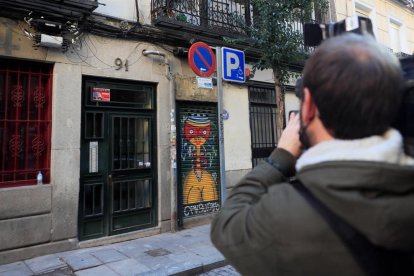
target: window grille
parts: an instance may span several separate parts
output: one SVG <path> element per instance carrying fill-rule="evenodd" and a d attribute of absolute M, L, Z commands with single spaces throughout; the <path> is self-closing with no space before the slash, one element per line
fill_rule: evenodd
<path fill-rule="evenodd" d="M 259 164 L 260 161 L 268 157 L 274 149 L 278 142 L 277 135 L 277 114 L 276 93 L 274 88 L 257 86 L 249 86 L 250 117 L 250 121 L 252 145 L 252 166 L 254 167 Z"/>
<path fill-rule="evenodd" d="M 52 65 L 16 61 L 2 60 L 0 63 L 0 139 L 1 143 L 0 162 L 0 188 L 5 187 L 32 185 L 36 184 L 36 176 L 40 170 L 43 175 L 43 183 L 50 182 L 51 115 Z"/>

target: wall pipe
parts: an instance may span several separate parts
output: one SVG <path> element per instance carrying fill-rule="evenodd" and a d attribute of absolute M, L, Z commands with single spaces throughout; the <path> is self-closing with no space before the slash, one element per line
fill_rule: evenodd
<path fill-rule="evenodd" d="M 170 215 L 171 223 L 171 231 L 176 232 L 178 228 L 177 219 L 177 169 L 176 154 L 176 132 L 175 93 L 174 76 L 173 76 L 170 63 L 165 53 L 155 50 L 148 50 L 144 49 L 142 52 L 142 55 L 147 56 L 154 55 L 163 57 L 167 72 L 166 76 L 169 81 L 170 109 L 171 107 L 170 120 L 170 156 L 171 176 L 170 183 L 171 217 Z"/>

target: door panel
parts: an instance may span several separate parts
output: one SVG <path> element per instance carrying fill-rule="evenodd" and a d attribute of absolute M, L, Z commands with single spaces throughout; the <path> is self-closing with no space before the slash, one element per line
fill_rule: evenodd
<path fill-rule="evenodd" d="M 151 171 L 150 144 L 150 138 L 151 126 L 149 118 L 135 116 L 117 115 L 111 115 L 111 126 L 110 130 L 111 136 L 111 168 L 109 176 L 111 189 L 110 191 L 111 203 L 110 217 L 111 215 L 110 234 L 151 224 L 153 222 L 148 214 L 152 206 L 152 187 L 153 183 L 149 173 Z"/>

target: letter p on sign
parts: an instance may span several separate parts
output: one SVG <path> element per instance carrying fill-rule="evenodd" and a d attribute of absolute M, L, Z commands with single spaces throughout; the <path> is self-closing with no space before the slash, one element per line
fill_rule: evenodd
<path fill-rule="evenodd" d="M 223 79 L 227 81 L 238 82 L 245 82 L 245 59 L 244 52 L 239 50 L 223 47 L 222 50 L 222 61 L 223 75 Z"/>
<path fill-rule="evenodd" d="M 238 56 L 234 53 L 229 52 L 226 56 L 226 61 L 227 67 L 226 72 L 226 76 L 231 76 L 232 74 L 232 70 L 237 70 L 239 67 L 240 62 Z"/>

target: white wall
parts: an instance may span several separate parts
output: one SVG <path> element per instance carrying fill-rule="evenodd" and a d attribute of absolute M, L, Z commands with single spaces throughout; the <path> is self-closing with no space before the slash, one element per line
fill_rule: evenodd
<path fill-rule="evenodd" d="M 226 171 L 248 169 L 252 167 L 251 154 L 251 138 L 250 133 L 249 110 L 248 94 L 246 86 L 230 85 L 225 83 L 223 95 L 224 97 L 224 108 L 229 114 L 229 119 L 224 121 L 225 167 Z"/>
<path fill-rule="evenodd" d="M 136 21 L 137 19 L 136 3 L 135 0 L 99 0 L 100 5 L 98 7 L 94 12 L 97 13 L 107 15 L 109 16 L 132 21 Z M 141 5 L 140 2 L 146 2 L 146 0 L 138 0 L 139 5 Z"/>

